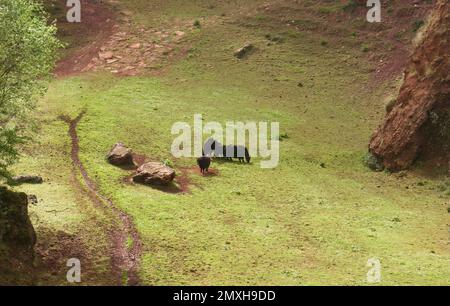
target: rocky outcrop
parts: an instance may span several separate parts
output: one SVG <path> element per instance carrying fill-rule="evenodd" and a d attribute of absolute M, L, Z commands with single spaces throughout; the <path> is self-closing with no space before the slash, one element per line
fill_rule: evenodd
<path fill-rule="evenodd" d="M 36 235 L 28 214 L 28 198 L 26 194 L 13 192 L 4 187 L 0 187 L 0 244 L 7 246 L 9 248 L 22 250 L 25 252 L 31 252 L 36 242 Z"/>
<path fill-rule="evenodd" d="M 133 177 L 133 182 L 149 185 L 168 185 L 174 180 L 175 176 L 175 171 L 171 168 L 167 166 L 162 163 L 154 162 L 151 162 L 144 164 L 137 169 L 137 173 Z"/>
<path fill-rule="evenodd" d="M 445 150 L 450 143 L 450 127 L 448 123 L 450 106 L 450 64 L 449 60 L 450 40 L 450 2 L 446 0 L 438 0 L 426 26 L 417 39 L 417 45 L 405 72 L 405 78 L 398 97 L 390 112 L 386 116 L 385 121 L 374 134 L 369 144 L 369 152 L 382 163 L 385 168 L 396 171 L 408 168 L 424 151 L 429 150 L 428 145 Z"/>
<path fill-rule="evenodd" d="M 116 143 L 110 151 L 107 156 L 108 161 L 112 164 L 118 166 L 130 166 L 134 165 L 132 152 L 131 149 L 127 148 L 123 143 Z"/>

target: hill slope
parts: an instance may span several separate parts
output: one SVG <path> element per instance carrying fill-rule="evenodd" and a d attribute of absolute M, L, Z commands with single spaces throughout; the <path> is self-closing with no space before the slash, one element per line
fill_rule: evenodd
<path fill-rule="evenodd" d="M 391 67 L 408 52 L 407 41 L 414 36 L 413 22 L 406 18 L 393 22 L 408 9 L 405 1 L 397 1 L 386 15 L 386 23 L 371 25 L 364 23 L 365 9 L 357 6 L 349 12 L 348 1 L 226 1 L 128 0 L 108 4 L 114 18 L 115 34 L 94 52 L 84 68 L 69 76 L 55 80 L 39 108 L 41 127 L 37 144 L 24 149 L 28 154 L 17 167 L 42 173 L 47 181 L 42 187 L 28 186 L 20 188 L 44 200 L 31 210 L 31 216 L 40 240 L 39 251 L 43 259 L 55 256 L 53 267 L 62 267 L 52 274 L 39 277 L 42 283 L 65 283 L 63 266 L 67 256 L 78 256 L 71 247 L 63 254 L 44 245 L 43 236 L 58 249 L 58 242 L 51 233 L 69 234 L 81 244 L 87 269 L 84 284 L 111 283 L 109 251 L 111 243 L 105 230 L 111 223 L 102 210 L 97 210 L 86 192 L 77 187 L 83 179 L 73 167 L 70 157 L 71 145 L 66 124 L 58 119 L 61 114 L 75 118 L 82 110 L 87 111 L 77 127 L 80 160 L 101 194 L 110 199 L 132 219 L 139 233 L 143 249 L 138 272 L 141 284 L 158 285 L 261 285 L 366 284 L 367 260 L 378 257 L 382 264 L 383 284 L 449 284 L 448 223 L 448 186 L 440 178 L 425 179 L 413 173 L 372 173 L 362 162 L 370 135 L 384 115 L 383 100 L 399 88 L 395 78 L 402 65 Z M 191 122 L 198 112 L 208 121 L 278 121 L 286 138 L 281 144 L 281 164 L 274 170 L 259 169 L 259 158 L 248 165 L 214 161 L 215 176 L 202 177 L 195 169 L 195 159 L 174 159 L 170 153 L 171 127 L 177 121 Z M 130 173 L 105 163 L 105 155 L 113 143 L 122 141 L 139 153 L 155 160 L 170 160 L 179 174 L 178 183 L 187 183 L 189 188 L 180 193 L 172 193 L 128 183 Z M 247 42 L 253 43 L 259 49 L 245 60 L 237 60 L 232 53 Z M 411 13 L 422 19 L 428 6 L 422 3 Z M 114 63 L 98 57 L 98 52 L 113 52 Z"/>

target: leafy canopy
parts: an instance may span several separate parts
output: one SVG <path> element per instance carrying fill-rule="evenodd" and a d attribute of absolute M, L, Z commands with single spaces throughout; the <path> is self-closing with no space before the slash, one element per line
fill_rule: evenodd
<path fill-rule="evenodd" d="M 56 25 L 48 25 L 45 13 L 41 5 L 33 0 L 0 0 L 0 176 L 7 177 L 9 174 L 6 168 L 18 160 L 18 154 L 17 146 L 27 140 L 30 134 L 30 114 L 35 106 L 36 99 L 45 92 L 49 75 L 54 67 L 58 48 L 62 46 L 56 37 Z"/>

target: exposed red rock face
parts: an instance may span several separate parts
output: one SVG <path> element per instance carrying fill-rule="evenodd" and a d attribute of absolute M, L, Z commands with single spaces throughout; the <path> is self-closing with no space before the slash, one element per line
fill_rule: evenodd
<path fill-rule="evenodd" d="M 405 78 L 397 100 L 391 111 L 387 114 L 384 122 L 374 134 L 370 142 L 369 150 L 386 168 L 394 171 L 409 168 L 429 144 L 443 149 L 449 146 L 441 143 L 450 140 L 444 134 L 450 132 L 444 130 L 450 127 L 445 121 L 449 121 L 450 104 L 450 0 L 438 0 L 432 13 L 428 24 L 422 33 L 416 48 L 411 57 L 405 72 Z M 445 156 L 445 152 L 440 152 Z"/>

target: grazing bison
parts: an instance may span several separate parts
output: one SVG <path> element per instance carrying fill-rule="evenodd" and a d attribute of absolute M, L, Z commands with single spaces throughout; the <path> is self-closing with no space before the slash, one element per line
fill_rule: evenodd
<path fill-rule="evenodd" d="M 211 162 L 211 158 L 206 156 L 203 156 L 197 159 L 197 163 L 200 169 L 202 174 L 207 173 L 209 169 Z"/>
<path fill-rule="evenodd" d="M 244 156 L 247 163 L 250 163 L 251 157 L 250 157 L 248 149 L 244 146 L 236 146 L 235 144 L 233 153 L 234 153 L 233 157 L 236 158 L 238 158 L 240 162 L 244 162 Z"/>
<path fill-rule="evenodd" d="M 218 157 L 222 157 L 228 160 L 233 160 L 233 158 L 238 158 L 240 162 L 247 161 L 248 164 L 251 159 L 248 149 L 244 146 L 230 145 L 225 146 L 219 142 L 211 138 L 205 143 L 204 148 L 206 152 L 214 152 L 214 156 Z"/>
<path fill-rule="evenodd" d="M 205 156 L 211 156 L 216 155 L 217 157 L 216 150 L 216 140 L 212 138 L 210 138 L 205 142 L 202 153 L 204 157 Z"/>

